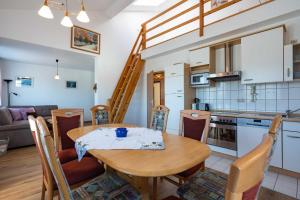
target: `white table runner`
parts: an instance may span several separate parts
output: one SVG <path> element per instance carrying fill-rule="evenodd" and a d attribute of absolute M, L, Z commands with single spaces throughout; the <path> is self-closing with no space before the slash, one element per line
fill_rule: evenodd
<path fill-rule="evenodd" d="M 146 149 L 161 150 L 165 148 L 161 131 L 156 131 L 151 129 L 143 128 L 127 128 L 128 132 L 127 137 L 121 138 L 116 137 L 116 131 L 115 133 L 116 128 L 99 128 L 77 139 L 75 147 L 77 151 L 80 160 L 87 150 L 96 149 L 110 150 L 115 149 Z"/>

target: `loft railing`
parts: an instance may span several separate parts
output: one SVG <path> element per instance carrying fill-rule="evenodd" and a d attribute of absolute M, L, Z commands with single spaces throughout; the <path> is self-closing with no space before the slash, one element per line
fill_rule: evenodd
<path fill-rule="evenodd" d="M 194 31 L 199 30 L 199 35 L 203 36 L 204 32 L 204 28 L 210 25 L 237 15 L 255 8 L 270 2 L 274 0 L 229 0 L 228 2 L 213 8 L 211 6 L 211 0 L 180 0 L 180 1 L 162 12 L 158 14 L 142 24 L 142 47 L 143 49 L 151 47 L 159 44 L 174 38 Z"/>

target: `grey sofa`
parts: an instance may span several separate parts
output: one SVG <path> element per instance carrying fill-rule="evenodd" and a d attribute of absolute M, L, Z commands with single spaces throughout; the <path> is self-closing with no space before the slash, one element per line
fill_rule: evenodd
<path fill-rule="evenodd" d="M 31 133 L 28 120 L 14 121 L 13 120 L 12 116 L 8 108 L 4 107 L 0 107 L 0 138 L 7 137 L 9 137 L 9 143 L 8 148 L 15 148 L 24 146 L 33 145 L 34 141 Z M 51 118 L 51 110 L 58 109 L 58 105 L 42 105 L 40 106 L 13 106 L 14 108 L 23 107 L 33 107 L 35 111 L 35 115 L 37 116 L 41 116 L 47 119 L 47 118 Z"/>

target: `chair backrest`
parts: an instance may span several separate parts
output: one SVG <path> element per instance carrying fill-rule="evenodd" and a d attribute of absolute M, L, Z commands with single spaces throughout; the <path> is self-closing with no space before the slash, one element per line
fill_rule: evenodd
<path fill-rule="evenodd" d="M 251 151 L 242 157 L 236 160 L 231 166 L 227 184 L 226 191 L 225 199 L 228 200 L 254 200 L 258 192 L 264 177 L 265 168 L 267 165 L 273 141 L 273 137 L 267 133 L 263 138 L 262 142 Z"/>
<path fill-rule="evenodd" d="M 41 141 L 41 137 L 37 129 L 36 119 L 32 116 L 31 115 L 27 117 L 30 125 L 31 132 L 35 142 L 37 150 L 41 160 L 43 172 L 44 177 L 46 180 L 48 185 L 53 185 L 54 183 L 54 182 L 51 170 L 46 158 L 45 153 L 43 149 Z"/>
<path fill-rule="evenodd" d="M 67 200 L 71 200 L 73 199 L 70 188 L 64 174 L 58 157 L 55 149 L 54 142 L 53 138 L 51 136 L 47 126 L 44 119 L 42 117 L 38 117 L 36 121 L 37 123 L 37 131 L 40 136 L 42 147 L 45 153 L 45 156 L 49 166 L 51 170 L 58 187 L 60 195 L 60 199 Z"/>
<path fill-rule="evenodd" d="M 80 127 L 83 127 L 84 123 L 83 119 L 84 113 L 83 109 L 56 109 L 58 110 L 53 110 L 51 111 L 52 115 L 52 122 L 54 135 L 54 139 L 55 147 L 57 151 L 61 151 L 63 149 L 74 148 L 74 141 L 70 139 L 67 135 L 67 132 L 72 129 Z"/>
<path fill-rule="evenodd" d="M 111 123 L 111 118 L 110 107 L 105 105 L 95 105 L 90 109 L 92 116 L 92 125 L 108 124 Z"/>
<path fill-rule="evenodd" d="M 165 132 L 167 127 L 168 116 L 169 112 L 169 108 L 165 107 L 167 106 L 160 105 L 155 107 L 152 110 L 150 126 L 150 128 L 155 130 L 159 130 L 163 132 Z"/>
<path fill-rule="evenodd" d="M 278 114 L 279 115 L 277 115 L 273 118 L 272 123 L 269 129 L 269 134 L 274 135 L 272 136 L 276 137 L 278 136 L 278 132 L 279 132 L 282 121 L 282 116 Z"/>
<path fill-rule="evenodd" d="M 197 110 L 182 110 L 180 114 L 180 121 L 179 134 L 185 137 L 187 137 L 201 141 L 205 143 L 207 142 L 207 137 L 209 129 L 211 114 L 210 112 Z"/>

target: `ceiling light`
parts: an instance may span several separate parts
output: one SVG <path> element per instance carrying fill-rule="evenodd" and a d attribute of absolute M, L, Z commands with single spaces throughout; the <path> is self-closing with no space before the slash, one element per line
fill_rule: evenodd
<path fill-rule="evenodd" d="M 83 5 L 83 0 L 81 2 L 81 9 L 77 17 L 77 20 L 84 23 L 88 23 L 90 20 L 85 10 L 84 3 Z"/>
<path fill-rule="evenodd" d="M 135 3 L 134 1 L 133 5 L 138 6 L 158 6 L 162 4 L 162 3 L 166 1 L 167 0 L 135 0 Z"/>
<path fill-rule="evenodd" d="M 48 5 L 48 0 L 45 0 L 43 5 L 38 12 L 38 14 L 42 17 L 49 19 L 53 19 L 54 17 Z"/>
<path fill-rule="evenodd" d="M 55 76 L 54 77 L 55 80 L 59 80 L 60 78 L 58 72 L 58 64 L 59 60 L 57 59 L 56 58 L 57 68 L 57 72 Z"/>
<path fill-rule="evenodd" d="M 73 25 L 73 24 L 69 16 L 68 15 L 68 11 L 65 11 L 65 14 L 61 22 L 61 26 L 62 25 L 66 27 L 72 27 Z"/>
<path fill-rule="evenodd" d="M 68 11 L 68 1 L 66 0 L 66 8 L 63 19 L 62 18 L 61 25 L 62 25 L 66 27 L 72 27 L 73 25 L 73 24 L 69 16 Z"/>

